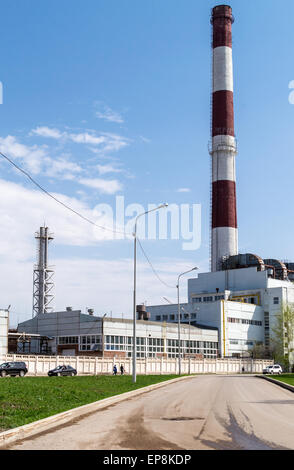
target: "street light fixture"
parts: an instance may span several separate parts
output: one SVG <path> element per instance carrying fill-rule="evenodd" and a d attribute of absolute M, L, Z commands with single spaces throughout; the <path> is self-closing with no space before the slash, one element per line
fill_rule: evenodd
<path fill-rule="evenodd" d="M 169 205 L 166 203 L 164 203 L 155 208 L 138 215 L 135 220 L 134 233 L 133 231 L 134 241 L 134 278 L 133 301 L 133 349 L 132 347 L 133 353 L 133 360 L 132 362 L 133 366 L 132 379 L 133 383 L 136 383 L 136 269 L 137 247 L 137 224 L 139 217 L 143 216 L 151 212 L 158 210 L 162 208 L 165 208 Z"/>
<path fill-rule="evenodd" d="M 180 278 L 184 275 L 189 273 L 200 268 L 196 267 L 195 267 L 193 268 L 180 274 L 179 273 L 177 284 L 178 303 L 178 353 L 179 371 L 179 375 L 181 375 L 181 355 L 180 336 L 180 303 L 179 288 L 179 284 Z"/>

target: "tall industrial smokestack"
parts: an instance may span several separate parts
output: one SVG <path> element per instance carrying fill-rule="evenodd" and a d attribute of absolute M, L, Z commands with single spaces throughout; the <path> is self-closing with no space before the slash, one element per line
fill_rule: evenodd
<path fill-rule="evenodd" d="M 211 131 L 212 143 L 211 147 L 212 169 L 212 212 L 211 257 L 211 271 L 218 271 L 221 267 L 221 260 L 225 256 L 238 254 L 238 239 L 236 205 L 235 156 L 237 152 L 234 129 L 233 84 L 232 45 L 232 24 L 234 20 L 231 7 L 226 5 L 220 5 L 212 9 L 211 23 L 213 28 L 213 38 L 212 42 L 213 52 L 212 119 Z"/>
<path fill-rule="evenodd" d="M 54 286 L 53 278 L 54 274 L 53 268 L 48 265 L 48 246 L 50 241 L 54 238 L 52 233 L 49 233 L 48 227 L 40 227 L 40 230 L 35 235 L 37 242 L 37 263 L 34 267 L 33 282 L 33 316 L 40 314 L 49 313 L 53 310 L 52 302 L 54 298 L 53 290 Z"/>

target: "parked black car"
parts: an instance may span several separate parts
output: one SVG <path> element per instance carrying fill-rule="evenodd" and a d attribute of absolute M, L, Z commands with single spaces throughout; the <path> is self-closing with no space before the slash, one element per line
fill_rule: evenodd
<path fill-rule="evenodd" d="M 28 370 L 25 363 L 23 362 L 7 362 L 0 365 L 0 376 L 2 377 L 6 377 L 7 375 L 14 376 L 19 376 L 23 377 L 28 371 Z"/>
<path fill-rule="evenodd" d="M 60 365 L 53 369 L 48 372 L 48 376 L 72 376 L 77 375 L 77 370 L 72 367 L 68 365 Z"/>

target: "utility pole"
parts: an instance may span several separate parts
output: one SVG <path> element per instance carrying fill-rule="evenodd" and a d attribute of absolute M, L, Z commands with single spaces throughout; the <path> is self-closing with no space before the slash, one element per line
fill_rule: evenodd
<path fill-rule="evenodd" d="M 133 383 L 136 383 L 136 355 L 137 351 L 136 342 L 137 341 L 136 334 L 136 300 L 137 278 L 137 224 L 139 217 L 143 216 L 151 212 L 159 210 L 162 208 L 165 208 L 169 205 L 166 203 L 164 203 L 155 208 L 138 215 L 135 220 L 134 230 L 133 234 L 134 238 L 134 256 L 133 261 L 134 265 L 133 274 L 133 339 L 132 352 L 133 356 L 132 361 L 132 369 L 133 367 L 132 375 L 132 379 Z"/>

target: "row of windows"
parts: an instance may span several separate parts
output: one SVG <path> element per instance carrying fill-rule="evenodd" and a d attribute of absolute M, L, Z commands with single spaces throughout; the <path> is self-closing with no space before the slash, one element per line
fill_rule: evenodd
<path fill-rule="evenodd" d="M 227 318 L 228 322 L 233 323 L 245 324 L 258 326 L 262 326 L 262 321 L 252 320 L 229 317 Z"/>
<path fill-rule="evenodd" d="M 216 342 L 185 340 L 181 340 L 181 352 L 189 354 L 204 354 L 204 357 L 216 357 L 218 347 L 218 343 Z M 160 338 L 154 338 L 136 337 L 136 345 L 137 357 L 155 357 L 159 353 L 164 353 L 164 339 Z M 102 348 L 102 340 L 100 335 L 85 335 L 80 337 L 76 336 L 58 337 L 58 345 L 78 344 L 81 351 L 97 350 Z M 107 335 L 105 338 L 105 349 L 107 350 L 126 351 L 129 358 L 132 354 L 133 337 L 123 336 Z M 174 339 L 167 339 L 166 345 L 168 357 L 177 357 L 178 351 L 178 340 Z"/>
<path fill-rule="evenodd" d="M 61 345 L 79 345 L 79 350 L 81 351 L 85 351 L 96 350 L 101 349 L 101 335 L 86 335 L 82 336 L 66 336 L 58 337 L 58 344 Z"/>
<path fill-rule="evenodd" d="M 159 353 L 164 353 L 164 339 L 160 338 L 152 338 L 136 337 L 136 344 L 137 357 L 141 358 L 148 357 L 155 357 Z M 205 357 L 217 357 L 218 342 L 196 341 L 191 341 L 181 340 L 181 349 L 182 353 L 193 354 L 204 354 Z M 110 336 L 106 336 L 105 349 L 108 350 L 123 350 L 127 352 L 128 357 L 131 357 L 132 353 L 132 337 Z M 166 350 L 168 357 L 177 357 L 178 353 L 178 340 L 174 339 L 167 339 L 166 345 L 167 349 Z"/>
<path fill-rule="evenodd" d="M 257 305 L 259 304 L 259 300 L 258 296 L 249 296 L 245 297 L 244 296 L 240 297 L 235 297 L 229 300 L 237 302 L 253 304 Z"/>
<path fill-rule="evenodd" d="M 208 358 L 213 357 L 217 357 L 218 342 L 196 341 L 190 341 L 180 340 L 181 350 L 181 354 L 203 354 L 203 356 Z M 167 351 L 168 357 L 174 358 L 178 356 L 178 340 L 172 339 L 167 339 Z"/>
<path fill-rule="evenodd" d="M 191 347 L 198 348 L 209 348 L 216 349 L 218 348 L 218 344 L 217 342 L 197 341 L 191 341 L 181 340 L 180 342 L 181 348 L 193 348 Z M 174 339 L 168 339 L 167 342 L 167 347 L 178 347 L 178 340 Z"/>
<path fill-rule="evenodd" d="M 224 300 L 224 295 L 216 295 L 214 296 L 210 296 L 198 297 L 192 298 L 192 303 L 210 302 L 222 300 Z"/>
<path fill-rule="evenodd" d="M 249 340 L 244 342 L 244 340 L 237 340 L 233 339 L 235 340 L 230 340 L 230 344 L 233 345 L 244 344 L 249 346 L 253 346 L 254 342 Z"/>
<path fill-rule="evenodd" d="M 254 304 L 258 305 L 259 303 L 258 295 L 247 295 L 249 296 L 244 296 L 236 297 L 229 299 L 232 301 L 242 302 L 247 303 Z M 212 296 L 196 297 L 192 298 L 192 303 L 212 302 L 215 301 L 222 300 L 225 298 L 224 295 L 214 295 L 216 296 Z M 273 304 L 279 304 L 279 297 L 274 297 L 273 300 Z"/>
<path fill-rule="evenodd" d="M 74 344 L 78 344 L 79 342 L 79 337 L 77 336 L 68 336 L 64 337 L 59 337 L 58 339 L 58 343 L 59 345 Z"/>
<path fill-rule="evenodd" d="M 101 335 L 88 335 L 84 336 L 80 336 L 80 343 L 79 348 L 82 352 L 83 351 L 97 350 L 102 348 L 101 341 Z"/>
<path fill-rule="evenodd" d="M 155 318 L 156 321 L 173 321 L 178 320 L 178 314 L 165 314 L 163 315 L 156 315 Z M 196 318 L 196 313 L 186 313 L 184 314 L 180 314 L 180 320 L 186 319 L 184 320 L 189 320 L 189 316 L 191 320 Z"/>

